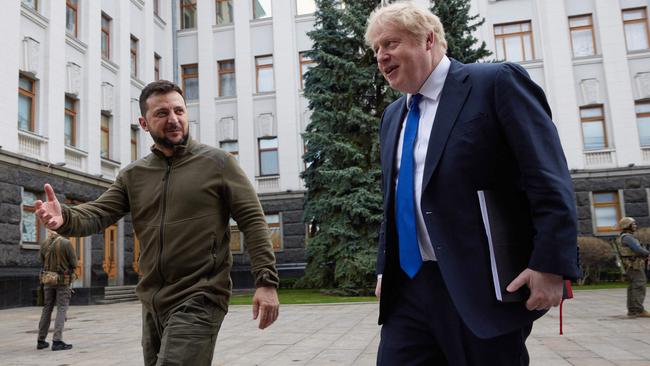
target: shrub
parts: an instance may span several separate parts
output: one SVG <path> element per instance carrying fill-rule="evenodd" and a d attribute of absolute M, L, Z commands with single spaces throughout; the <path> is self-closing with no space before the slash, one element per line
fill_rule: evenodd
<path fill-rule="evenodd" d="M 615 255 L 613 248 L 608 242 L 602 239 L 594 237 L 578 237 L 578 244 L 580 252 L 580 266 L 582 270 L 582 277 L 578 279 L 578 284 L 581 285 L 600 282 L 600 273 L 609 269 L 616 268 Z"/>
<path fill-rule="evenodd" d="M 635 232 L 634 235 L 640 242 L 643 245 L 647 248 L 650 244 L 650 228 L 642 228 Z"/>

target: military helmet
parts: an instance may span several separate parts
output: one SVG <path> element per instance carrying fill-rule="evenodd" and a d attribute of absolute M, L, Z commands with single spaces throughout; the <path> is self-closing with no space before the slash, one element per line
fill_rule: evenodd
<path fill-rule="evenodd" d="M 636 222 L 634 218 L 628 217 L 624 217 L 619 221 L 618 225 L 621 230 L 625 230 L 630 228 L 632 224 Z"/>

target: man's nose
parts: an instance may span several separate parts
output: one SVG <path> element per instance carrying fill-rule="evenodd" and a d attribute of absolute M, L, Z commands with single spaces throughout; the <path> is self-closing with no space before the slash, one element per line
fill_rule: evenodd
<path fill-rule="evenodd" d="M 171 123 L 175 123 L 179 121 L 178 116 L 172 111 L 173 112 L 169 113 L 168 122 Z"/>

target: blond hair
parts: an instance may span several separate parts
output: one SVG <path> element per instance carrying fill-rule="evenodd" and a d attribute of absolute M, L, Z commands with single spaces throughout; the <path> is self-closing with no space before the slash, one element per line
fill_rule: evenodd
<path fill-rule="evenodd" d="M 379 7 L 372 12 L 369 17 L 365 34 L 365 40 L 367 45 L 372 47 L 380 30 L 387 27 L 391 27 L 408 33 L 419 41 L 425 40 L 429 33 L 433 32 L 435 38 L 435 42 L 442 51 L 446 53 L 447 45 L 444 29 L 439 18 L 427 9 L 416 5 L 409 1 L 404 1 L 391 4 L 387 6 Z"/>

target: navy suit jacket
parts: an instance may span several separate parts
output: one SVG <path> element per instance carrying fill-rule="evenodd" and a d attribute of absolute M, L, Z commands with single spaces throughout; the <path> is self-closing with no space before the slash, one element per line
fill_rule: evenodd
<path fill-rule="evenodd" d="M 460 316 L 471 331 L 481 338 L 495 337 L 522 327 L 543 315 L 543 311 L 528 311 L 523 303 L 501 303 L 496 300 L 491 275 L 488 246 L 476 191 L 490 189 L 524 191 L 530 206 L 530 214 L 534 229 L 533 250 L 528 267 L 537 271 L 553 273 L 572 278 L 578 277 L 577 256 L 577 223 L 573 187 L 558 135 L 543 90 L 533 82 L 521 66 L 510 63 L 463 64 L 451 59 L 450 69 L 445 81 L 430 137 L 423 178 L 421 208 L 427 231 L 435 252 L 442 277 Z M 405 95 L 386 108 L 382 118 L 380 134 L 384 220 L 380 229 L 377 272 L 383 274 L 381 294 L 379 324 L 383 323 L 393 307 L 398 306 L 399 289 L 407 277 L 400 269 L 395 221 L 395 158 L 402 123 L 407 112 Z"/>

